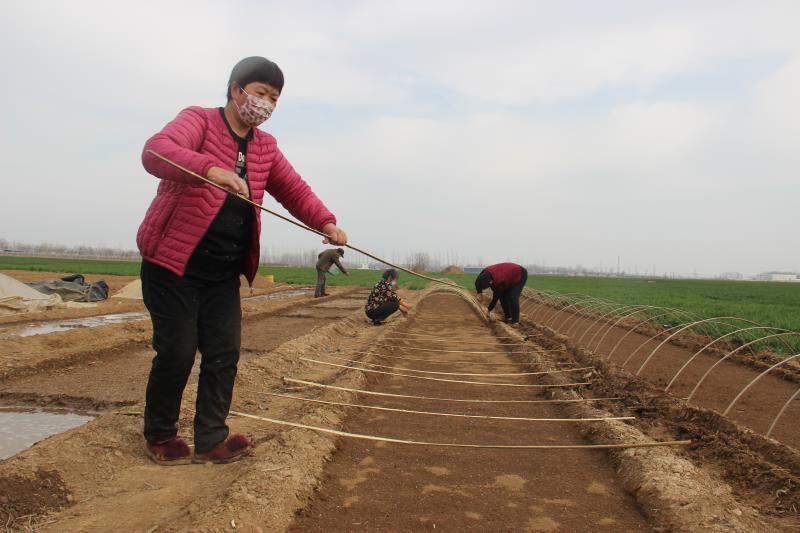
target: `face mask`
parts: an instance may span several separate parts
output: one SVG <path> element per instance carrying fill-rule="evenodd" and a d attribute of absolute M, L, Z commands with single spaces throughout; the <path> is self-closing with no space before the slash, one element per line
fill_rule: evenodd
<path fill-rule="evenodd" d="M 394 281 L 390 281 L 392 282 L 390 283 L 393 287 L 397 285 L 397 281 L 396 280 L 392 280 Z"/>
<path fill-rule="evenodd" d="M 247 95 L 245 102 L 240 106 L 236 105 L 240 117 L 244 123 L 251 127 L 256 127 L 269 119 L 275 108 L 275 104 L 267 100 L 259 98 L 242 90 L 243 93 Z"/>

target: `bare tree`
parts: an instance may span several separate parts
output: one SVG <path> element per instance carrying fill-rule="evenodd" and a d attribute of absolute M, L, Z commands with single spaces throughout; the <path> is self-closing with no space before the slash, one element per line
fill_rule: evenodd
<path fill-rule="evenodd" d="M 412 259 L 410 262 L 410 269 L 415 272 L 421 273 L 425 272 L 430 264 L 430 258 L 428 254 L 423 252 L 417 252 L 412 255 Z"/>

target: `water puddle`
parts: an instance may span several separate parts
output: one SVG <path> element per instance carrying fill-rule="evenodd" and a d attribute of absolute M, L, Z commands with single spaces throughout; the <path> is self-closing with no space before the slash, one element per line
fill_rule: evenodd
<path fill-rule="evenodd" d="M 243 301 L 253 301 L 274 300 L 290 298 L 308 294 L 314 291 L 313 289 L 308 288 L 304 289 L 295 289 L 275 292 L 267 294 L 242 298 Z"/>
<path fill-rule="evenodd" d="M 0 409 L 0 460 L 10 457 L 26 449 L 45 438 L 84 424 L 94 417 L 72 413 L 57 413 L 38 410 L 22 411 L 9 411 Z"/>
<path fill-rule="evenodd" d="M 121 313 L 37 323 L 19 327 L 15 326 L 11 328 L 0 328 L 0 338 L 17 337 L 26 337 L 66 331 L 78 328 L 87 328 L 145 320 L 149 318 L 149 314 L 145 312 L 129 312 Z M 302 288 L 274 292 L 269 294 L 241 298 L 244 301 L 280 300 L 305 295 L 313 292 L 313 288 Z"/>
<path fill-rule="evenodd" d="M 56 332 L 66 331 L 77 328 L 84 328 L 123 323 L 144 320 L 149 318 L 149 314 L 145 312 L 129 312 L 127 313 L 122 313 L 63 320 L 33 324 L 24 327 L 15 333 L 3 335 L 4 336 L 16 336 L 25 337 Z"/>

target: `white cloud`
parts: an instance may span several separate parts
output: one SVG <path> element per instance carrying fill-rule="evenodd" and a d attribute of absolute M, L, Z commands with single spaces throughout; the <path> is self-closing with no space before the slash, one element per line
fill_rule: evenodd
<path fill-rule="evenodd" d="M 676 13 L 660 13 L 652 8 L 646 17 L 632 16 L 622 8 L 613 22 L 598 27 L 590 18 L 566 24 L 564 19 L 576 18 L 574 13 L 524 10 L 512 15 L 505 32 L 486 40 L 479 34 L 455 47 L 442 47 L 423 65 L 430 77 L 475 99 L 516 104 L 531 102 L 556 102 L 589 96 L 600 90 L 625 86 L 648 86 L 674 76 L 690 74 L 715 61 L 726 61 L 742 56 L 783 49 L 788 45 L 797 47 L 797 37 L 790 17 L 780 12 L 767 16 L 769 12 L 754 4 L 748 9 L 730 9 L 729 5 L 700 4 L 682 11 L 679 6 Z M 554 24 L 558 31 L 545 27 L 541 20 Z M 798 7 L 794 5 L 788 8 L 798 16 Z"/>
<path fill-rule="evenodd" d="M 766 156 L 783 165 L 786 179 L 796 183 L 797 168 L 800 164 L 800 152 L 797 148 L 797 140 L 800 136 L 800 104 L 797 97 L 800 92 L 800 50 L 777 73 L 758 84 L 753 105 L 754 128 L 752 132 L 755 140 L 762 146 Z"/>
<path fill-rule="evenodd" d="M 589 3 L 489 2 L 296 2 L 147 2 L 127 5 L 87 2 L 28 2 L 3 5 L 0 21 L 0 64 L 8 80 L 0 89 L 7 106 L 0 132 L 5 164 L 4 186 L 16 192 L 0 198 L 0 237 L 17 241 L 132 245 L 136 229 L 157 184 L 139 165 L 142 142 L 186 105 L 221 105 L 229 70 L 239 58 L 259 52 L 276 59 L 288 76 L 280 110 L 266 129 L 276 132 L 284 152 L 337 214 L 356 244 L 400 258 L 413 251 L 452 251 L 465 259 L 538 261 L 553 264 L 616 265 L 616 255 L 644 270 L 711 273 L 728 270 L 800 269 L 798 252 L 784 244 L 793 238 L 793 199 L 798 196 L 796 139 L 800 133 L 800 42 L 794 29 L 799 9 L 795 3 L 676 2 L 660 6 L 631 2 Z M 263 239 L 265 246 L 318 246 L 317 239 L 270 220 Z M 44 195 L 47 215 L 35 217 L 37 195 Z M 752 253 L 743 253 L 743 243 L 758 239 L 762 245 Z"/>

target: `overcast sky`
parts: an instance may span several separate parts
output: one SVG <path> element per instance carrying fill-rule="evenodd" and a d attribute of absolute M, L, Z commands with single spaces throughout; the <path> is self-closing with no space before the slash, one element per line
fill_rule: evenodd
<path fill-rule="evenodd" d="M 226 83 L 232 66 L 242 57 L 261 54 L 279 63 L 287 83 L 274 116 L 261 128 L 275 135 L 283 152 L 333 212 L 355 246 L 399 261 L 416 252 L 463 263 L 517 262 L 608 269 L 645 272 L 710 275 L 733 270 L 748 275 L 769 270 L 800 271 L 798 233 L 800 146 L 800 1 L 730 1 L 345 1 L 45 1 L 2 2 L 0 17 L 3 118 L 0 128 L 4 190 L 0 197 L 0 238 L 18 242 L 135 248 L 135 233 L 158 185 L 139 163 L 142 144 L 187 105 L 224 106 Z M 261 246 L 274 251 L 312 250 L 322 246 L 317 237 L 265 214 Z M 269 196 L 264 206 L 279 205 Z"/>

